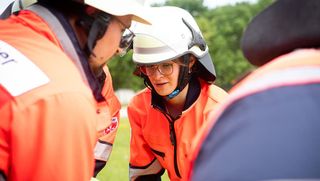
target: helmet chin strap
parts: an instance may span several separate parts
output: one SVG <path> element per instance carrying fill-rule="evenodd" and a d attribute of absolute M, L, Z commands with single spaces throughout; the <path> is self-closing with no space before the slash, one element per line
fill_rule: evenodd
<path fill-rule="evenodd" d="M 89 32 L 88 36 L 88 40 L 87 44 L 88 48 L 94 56 L 95 56 L 92 51 L 97 41 L 103 37 L 109 25 L 111 18 L 112 17 L 108 14 L 104 12 L 99 12 L 92 25 Z"/>
<path fill-rule="evenodd" d="M 178 84 L 174 91 L 170 93 L 171 94 L 165 96 L 165 99 L 168 100 L 169 100 L 177 96 L 186 86 L 189 82 L 191 77 L 191 73 L 189 73 L 189 69 L 190 55 L 188 54 L 184 55 L 183 54 L 183 58 L 182 62 L 183 66 L 180 66 L 178 81 Z"/>
<path fill-rule="evenodd" d="M 175 97 L 180 93 L 180 89 L 176 88 L 173 92 L 166 96 L 165 97 L 166 100 L 169 100 Z"/>
<path fill-rule="evenodd" d="M 184 55 L 183 54 L 183 58 L 182 62 L 183 66 L 180 66 L 178 81 L 178 84 L 176 88 L 169 94 L 165 96 L 161 96 L 163 97 L 167 100 L 169 100 L 177 96 L 186 86 L 189 82 L 191 78 L 191 73 L 189 73 L 189 69 L 190 55 L 188 54 Z M 155 93 L 160 96 L 155 90 L 150 81 L 148 77 L 148 76 L 141 74 L 139 75 L 144 78 L 144 83 L 146 86 L 148 88 Z"/>

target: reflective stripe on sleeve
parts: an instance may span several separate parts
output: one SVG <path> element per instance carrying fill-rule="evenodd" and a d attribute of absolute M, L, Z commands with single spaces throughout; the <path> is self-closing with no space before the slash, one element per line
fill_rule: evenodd
<path fill-rule="evenodd" d="M 112 149 L 112 147 L 113 145 L 106 142 L 101 141 L 99 140 L 96 145 L 94 151 L 94 155 L 95 159 L 100 160 L 107 162 L 108 159 L 111 153 Z"/>
<path fill-rule="evenodd" d="M 158 174 L 162 169 L 162 167 L 160 163 L 156 158 L 152 163 L 145 167 L 131 167 L 130 165 L 129 172 L 130 180 L 132 181 L 136 180 L 139 176 L 145 175 Z"/>

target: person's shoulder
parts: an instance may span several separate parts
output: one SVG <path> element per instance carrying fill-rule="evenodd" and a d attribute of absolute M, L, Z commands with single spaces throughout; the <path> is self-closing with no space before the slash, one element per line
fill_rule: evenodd
<path fill-rule="evenodd" d="M 145 88 L 143 89 L 139 91 L 138 91 L 134 97 L 140 97 L 151 96 L 151 90 L 147 88 Z"/>
<path fill-rule="evenodd" d="M 212 84 L 208 86 L 208 96 L 213 99 L 217 102 L 221 102 L 225 100 L 228 96 L 229 95 L 225 90 L 218 86 L 213 84 Z"/>
<path fill-rule="evenodd" d="M 151 90 L 147 88 L 145 88 L 141 90 L 136 93 L 131 100 L 129 104 L 129 105 L 133 105 L 142 104 L 148 102 L 146 103 L 151 104 Z"/>

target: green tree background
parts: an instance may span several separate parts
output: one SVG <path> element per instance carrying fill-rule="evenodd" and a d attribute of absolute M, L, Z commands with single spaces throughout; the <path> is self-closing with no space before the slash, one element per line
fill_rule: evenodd
<path fill-rule="evenodd" d="M 260 11 L 275 0 L 259 0 L 253 4 L 247 2 L 243 2 L 232 5 L 228 5 L 210 9 L 203 5 L 203 0 L 168 0 L 163 4 L 154 4 L 153 6 L 171 5 L 183 8 L 189 11 L 195 18 L 202 32 L 209 47 L 210 53 L 214 63 L 217 75 L 217 79 L 215 83 L 226 90 L 229 90 L 235 82 L 248 72 L 249 72 L 255 68 L 248 63 L 244 57 L 240 49 L 240 42 L 243 31 L 250 20 Z M 113 79 L 115 90 L 122 88 L 131 89 L 135 91 L 144 88 L 143 79 L 133 75 L 133 73 L 135 66 L 131 59 L 133 53 L 129 52 L 125 57 L 114 57 L 115 60 L 109 61 L 108 65 Z"/>

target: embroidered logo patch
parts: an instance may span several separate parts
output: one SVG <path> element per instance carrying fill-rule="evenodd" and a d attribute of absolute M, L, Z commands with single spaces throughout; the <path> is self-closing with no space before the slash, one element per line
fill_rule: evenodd
<path fill-rule="evenodd" d="M 118 127 L 118 118 L 117 117 L 113 117 L 111 121 L 111 124 L 104 130 L 105 134 L 108 134 L 113 131 Z"/>

